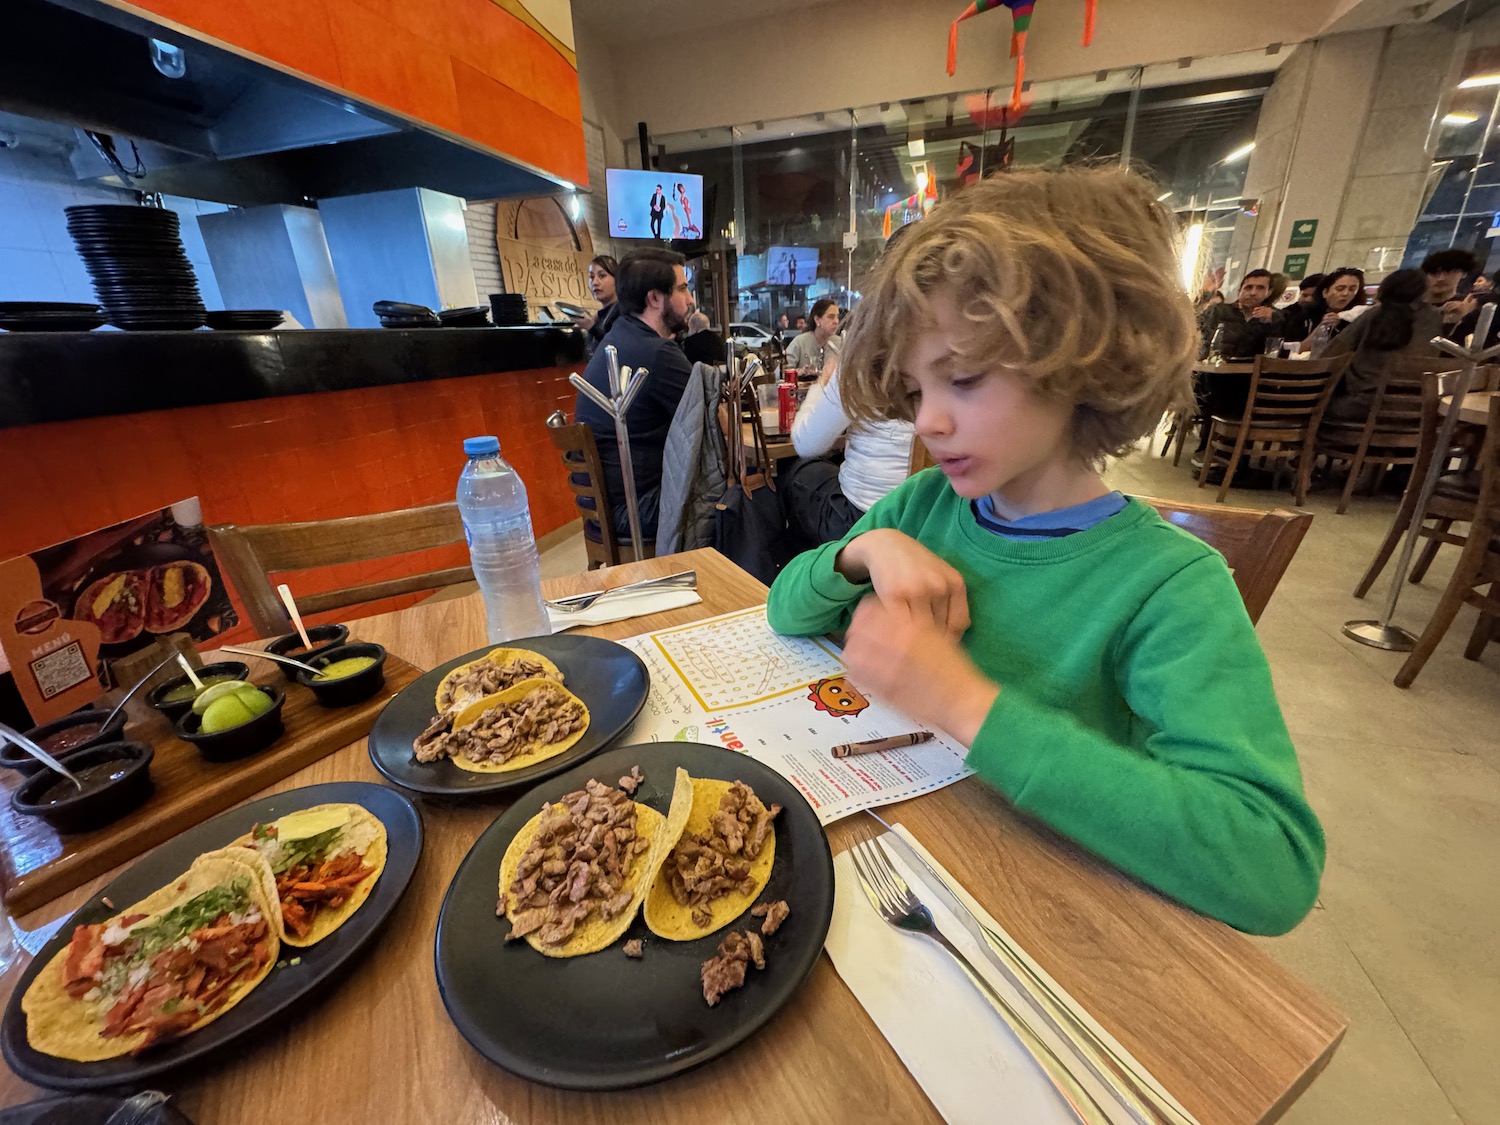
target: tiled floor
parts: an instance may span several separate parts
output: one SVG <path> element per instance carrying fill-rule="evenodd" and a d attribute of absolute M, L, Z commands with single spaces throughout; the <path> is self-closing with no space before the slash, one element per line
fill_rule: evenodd
<path fill-rule="evenodd" d="M 1323 492 L 1308 499 L 1315 522 L 1259 626 L 1289 727 L 1298 745 L 1310 799 L 1324 822 L 1329 860 L 1317 909 L 1295 932 L 1280 939 L 1257 939 L 1270 954 L 1323 990 L 1351 1021 L 1348 1035 L 1327 1070 L 1283 1119 L 1293 1125 L 1396 1125 L 1500 1122 L 1500 759 L 1500 645 L 1493 645 L 1478 664 L 1461 656 L 1475 613 L 1466 609 L 1412 688 L 1403 692 L 1390 682 L 1404 657 L 1358 645 L 1340 635 L 1344 620 L 1378 617 L 1390 587 L 1382 580 L 1363 602 L 1349 595 L 1394 516 L 1395 498 L 1356 498 L 1346 516 L 1334 515 L 1335 494 Z M 1207 502 L 1214 491 L 1197 489 L 1186 467 L 1140 453 L 1111 469 L 1110 482 L 1127 492 Z M 1423 584 L 1404 589 L 1396 622 L 1420 633 L 1451 571 L 1458 549 L 1446 547 Z M 1227 502 L 1250 507 L 1291 506 L 1282 494 L 1234 490 Z"/>
<path fill-rule="evenodd" d="M 1299 749 L 1311 801 L 1323 820 L 1328 840 L 1328 863 L 1318 907 L 1295 932 L 1280 939 L 1257 939 L 1270 954 L 1325 992 L 1350 1020 L 1350 1031 L 1327 1070 L 1283 1119 L 1291 1125 L 1478 1125 L 1500 1121 L 1500 781 L 1500 644 L 1476 664 L 1461 657 L 1475 611 L 1466 610 L 1411 689 L 1402 691 L 1390 683 L 1403 657 L 1357 645 L 1339 633 L 1345 620 L 1379 616 L 1390 587 L 1383 580 L 1363 602 L 1349 595 L 1395 514 L 1395 497 L 1356 498 L 1346 516 L 1334 515 L 1336 493 L 1310 496 L 1313 526 L 1259 625 L 1286 717 Z M 1215 492 L 1197 489 L 1188 468 L 1143 452 L 1111 468 L 1110 482 L 1129 493 L 1210 502 Z M 1396 622 L 1420 633 L 1451 571 L 1458 549 L 1446 547 L 1423 584 L 1404 590 Z M 543 575 L 572 573 L 585 568 L 581 539 L 575 538 L 543 554 Z M 1249 507 L 1292 506 L 1283 494 L 1235 490 L 1227 502 Z"/>

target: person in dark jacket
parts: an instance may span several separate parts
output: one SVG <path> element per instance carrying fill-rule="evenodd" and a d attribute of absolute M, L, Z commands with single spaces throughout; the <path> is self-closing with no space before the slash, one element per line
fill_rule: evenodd
<path fill-rule="evenodd" d="M 1198 319 L 1203 349 L 1206 354 L 1218 329 L 1225 329 L 1221 352 L 1225 358 L 1248 358 L 1260 354 L 1268 337 L 1279 334 L 1280 313 L 1269 305 L 1271 272 L 1262 268 L 1248 272 L 1242 281 L 1236 302 L 1209 306 Z"/>
<path fill-rule="evenodd" d="M 1447 329 L 1445 335 L 1456 342 L 1463 343 L 1476 333 L 1482 308 L 1487 304 L 1500 304 L 1500 270 L 1487 280 L 1483 275 L 1477 279 L 1465 303 L 1467 307 L 1464 315 L 1455 325 Z M 1500 341 L 1500 310 L 1498 308 L 1483 347 L 1488 348 Z M 1481 279 L 1490 282 L 1490 288 L 1481 288 L 1478 283 Z"/>
<path fill-rule="evenodd" d="M 607 333 L 618 313 L 616 302 L 616 277 L 619 265 L 611 255 L 598 255 L 589 262 L 588 281 L 590 292 L 601 305 L 598 310 L 573 318 L 575 324 L 584 330 L 588 338 L 589 353 L 592 354 Z"/>
<path fill-rule="evenodd" d="M 1282 321 L 1283 339 L 1288 342 L 1300 342 L 1308 336 L 1320 318 L 1315 314 L 1321 300 L 1321 291 L 1325 275 L 1320 273 L 1307 276 L 1299 282 L 1299 295 L 1296 303 L 1282 310 Z"/>
<path fill-rule="evenodd" d="M 1438 355 L 1430 340 L 1440 333 L 1440 311 L 1425 302 L 1428 283 L 1427 275 L 1418 269 L 1405 269 L 1387 276 L 1379 287 L 1375 306 L 1356 320 L 1324 353 L 1324 358 L 1353 353 L 1350 362 L 1324 414 L 1327 419 L 1343 422 L 1363 422 L 1368 416 L 1380 380 L 1392 355 Z"/>
<path fill-rule="evenodd" d="M 1321 276 L 1312 304 L 1303 304 L 1300 295 L 1298 305 L 1283 311 L 1282 335 L 1285 340 L 1302 341 L 1301 351 L 1310 351 L 1313 337 L 1321 335 L 1322 346 L 1347 328 L 1352 320 L 1340 317 L 1349 309 L 1366 304 L 1364 272 L 1347 266 Z"/>
<path fill-rule="evenodd" d="M 726 343 L 723 337 L 711 329 L 709 318 L 701 312 L 695 311 L 690 314 L 688 322 L 688 333 L 680 344 L 690 364 L 703 363 L 720 366 L 725 365 L 727 357 Z"/>
<path fill-rule="evenodd" d="M 1432 253 L 1423 261 L 1420 268 L 1428 279 L 1427 302 L 1440 310 L 1445 329 L 1459 322 L 1470 309 L 1464 307 L 1464 303 L 1458 296 L 1458 287 L 1466 276 L 1480 267 L 1479 259 L 1470 251 L 1460 248 L 1450 248 Z"/>
<path fill-rule="evenodd" d="M 646 382 L 635 398 L 626 416 L 642 533 L 647 541 L 655 539 L 660 497 L 663 454 L 668 430 L 692 370 L 674 336 L 685 328 L 692 301 L 682 254 L 658 248 L 632 250 L 620 263 L 616 282 L 619 314 L 602 343 L 615 347 L 621 368 L 646 369 Z M 617 534 L 630 535 L 619 448 L 613 418 L 581 392 L 575 402 L 575 420 L 593 429 L 613 513 L 613 527 Z M 610 389 L 606 349 L 598 347 L 583 373 L 584 380 L 608 396 Z"/>

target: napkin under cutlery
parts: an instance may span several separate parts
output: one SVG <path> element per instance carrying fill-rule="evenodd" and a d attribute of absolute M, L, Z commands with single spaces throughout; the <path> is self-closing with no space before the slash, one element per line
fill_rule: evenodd
<path fill-rule="evenodd" d="M 703 600 L 695 589 L 668 588 L 664 587 L 609 592 L 586 609 L 573 612 L 565 612 L 553 606 L 548 605 L 548 613 L 554 634 L 581 626 L 593 626 L 683 607 L 699 603 Z"/>
<path fill-rule="evenodd" d="M 861 890 L 850 856 L 835 856 L 836 885 L 834 914 L 825 946 L 837 970 L 946 1121 L 956 1123 L 1024 1122 L 1028 1125 L 1076 1125 L 1076 1119 L 1036 1062 L 946 951 L 925 938 L 897 931 L 880 919 Z M 893 848 L 885 852 L 929 910 L 946 936 L 964 952 L 976 969 L 1020 1011 L 1030 1010 L 1009 980 L 989 963 L 984 951 L 928 889 L 929 873 L 908 866 Z M 903 826 L 892 826 L 933 867 L 960 899 L 986 926 L 1005 932 Z M 1032 966 L 1058 997 L 1125 1059 L 1136 1061 L 1032 961 Z M 1130 1119 L 1113 1095 L 1080 1067 L 1069 1067 L 1113 1119 Z M 1059 1042 L 1051 1029 L 1035 1028 L 1047 1043 Z M 1170 1096 L 1153 1080 L 1151 1085 L 1170 1101 Z"/>

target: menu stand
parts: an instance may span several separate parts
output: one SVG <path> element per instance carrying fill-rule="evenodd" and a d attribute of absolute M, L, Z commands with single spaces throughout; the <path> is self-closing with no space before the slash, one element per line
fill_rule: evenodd
<path fill-rule="evenodd" d="M 1342 625 L 1343 634 L 1356 642 L 1387 651 L 1410 652 L 1418 641 L 1416 635 L 1392 622 L 1434 490 L 1447 462 L 1453 434 L 1459 419 L 1460 406 L 1472 383 L 1476 367 L 1500 354 L 1500 344 L 1487 348 L 1476 346 L 1466 348 L 1440 336 L 1430 342 L 1438 349 L 1464 361 L 1452 393 L 1452 407 L 1443 418 L 1402 549 L 1392 576 L 1390 592 L 1384 614 L 1379 620 L 1351 620 Z M 1487 339 L 1496 311 L 1494 303 L 1482 308 L 1472 339 L 1480 344 Z"/>
<path fill-rule="evenodd" d="M 643 559 L 643 544 L 626 416 L 632 402 L 641 389 L 650 371 L 644 368 L 620 367 L 616 346 L 604 345 L 611 392 L 607 397 L 576 372 L 569 375 L 569 381 L 614 420 L 621 463 L 621 472 L 633 549 L 635 560 Z M 609 513 L 601 513 L 601 518 L 609 519 Z"/>

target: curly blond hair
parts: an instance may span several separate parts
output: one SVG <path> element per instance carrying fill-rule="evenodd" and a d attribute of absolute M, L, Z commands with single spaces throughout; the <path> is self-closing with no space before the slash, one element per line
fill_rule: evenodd
<path fill-rule="evenodd" d="M 969 186 L 936 207 L 881 259 L 846 332 L 840 376 L 844 408 L 856 422 L 914 418 L 902 368 L 917 335 L 934 324 L 931 302 L 947 296 L 973 329 L 960 360 L 975 370 L 1012 369 L 1028 379 L 1035 394 L 1074 406 L 1071 438 L 1075 454 L 1092 465 L 1123 454 L 1158 424 L 1163 412 L 1191 402 L 1191 368 L 1200 345 L 1189 297 L 1179 284 L 1177 221 L 1156 200 L 1157 189 L 1141 175 L 1116 166 L 1010 170 Z"/>

